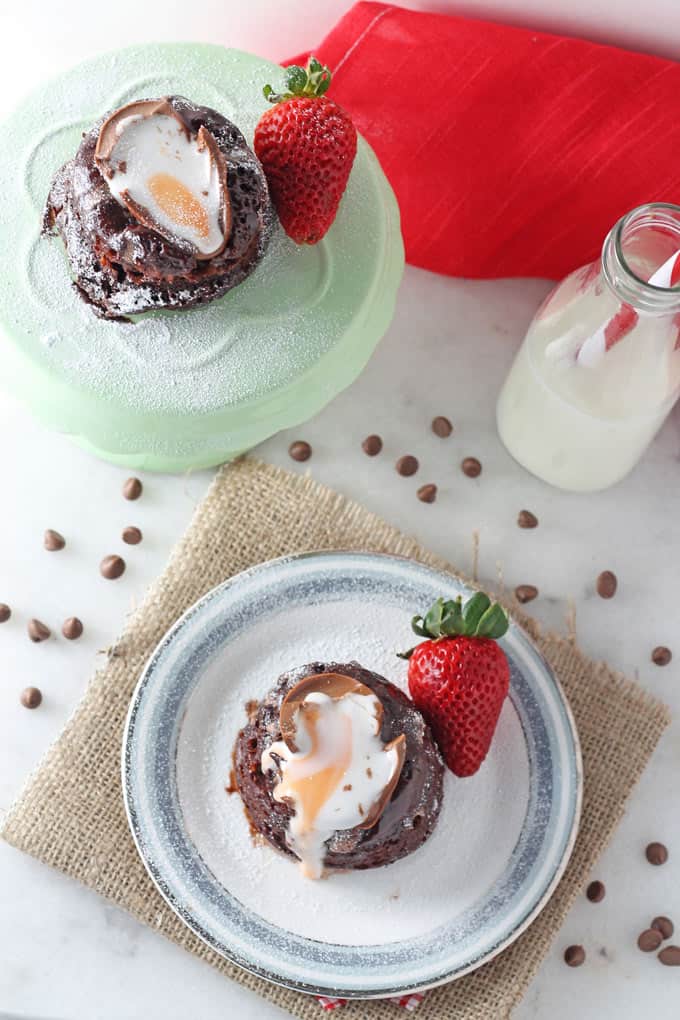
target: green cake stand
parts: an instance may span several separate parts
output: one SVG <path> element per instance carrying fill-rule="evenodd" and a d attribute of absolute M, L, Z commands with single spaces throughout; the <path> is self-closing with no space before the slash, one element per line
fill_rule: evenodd
<path fill-rule="evenodd" d="M 360 373 L 391 320 L 405 260 L 396 199 L 370 147 L 360 138 L 355 164 L 334 225 L 319 245 L 298 247 L 278 227 L 262 263 L 244 283 L 210 305 L 183 312 L 157 312 L 124 324 L 97 319 L 72 288 L 68 263 L 60 239 L 40 237 L 41 212 L 54 172 L 75 152 L 83 132 L 107 111 L 132 100 L 175 93 L 217 109 L 239 126 L 249 142 L 266 103 L 261 90 L 264 83 L 281 84 L 281 68 L 248 54 L 211 45 L 167 44 L 132 47 L 96 58 L 43 85 L 0 129 L 0 382 L 22 400 L 42 422 L 107 460 L 134 468 L 174 472 L 228 461 L 276 432 L 309 419 Z"/>

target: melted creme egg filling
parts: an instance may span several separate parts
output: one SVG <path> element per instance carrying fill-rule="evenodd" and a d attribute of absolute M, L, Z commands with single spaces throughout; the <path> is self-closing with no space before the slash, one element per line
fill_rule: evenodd
<path fill-rule="evenodd" d="M 282 776 L 273 791 L 275 800 L 289 803 L 295 812 L 290 821 L 287 837 L 289 847 L 300 860 L 303 874 L 311 878 L 322 877 L 326 842 L 336 831 L 359 827 L 368 828 L 377 822 L 395 787 L 402 769 L 405 751 L 405 735 L 385 745 L 381 739 L 382 706 L 378 698 L 364 685 L 338 674 L 321 674 L 304 680 L 289 692 L 281 708 L 281 724 L 283 739 L 271 745 L 262 755 L 261 768 L 266 772 L 278 768 Z"/>
<path fill-rule="evenodd" d="M 211 258 L 223 249 L 228 238 L 230 215 L 229 199 L 226 184 L 226 163 L 211 133 L 202 126 L 195 135 L 190 133 L 168 101 L 137 101 L 115 112 L 102 126 L 95 154 L 97 166 L 105 177 L 112 195 L 140 222 L 172 241 L 189 243 L 195 250 L 197 258 Z"/>

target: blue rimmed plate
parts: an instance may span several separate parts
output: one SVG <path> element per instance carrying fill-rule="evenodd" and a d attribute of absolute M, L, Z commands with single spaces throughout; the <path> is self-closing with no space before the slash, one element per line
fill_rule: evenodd
<path fill-rule="evenodd" d="M 356 997 L 381 997 L 429 987 L 457 978 L 488 961 L 518 937 L 546 904 L 567 864 L 577 833 L 582 791 L 581 759 L 572 716 L 554 674 L 525 633 L 513 623 L 502 643 L 511 663 L 511 687 L 489 756 L 476 776 L 462 780 L 447 772 L 438 827 L 424 846 L 407 858 L 383 869 L 338 874 L 317 883 L 303 878 L 294 863 L 252 837 L 238 794 L 231 790 L 231 751 L 249 700 L 261 698 L 284 671 L 313 660 L 346 662 L 353 659 L 405 687 L 407 666 L 394 653 L 414 644 L 409 620 L 440 595 L 450 598 L 467 591 L 456 579 L 407 560 L 367 554 L 321 553 L 274 560 L 242 573 L 206 595 L 177 622 L 155 650 L 137 686 L 128 717 L 123 746 L 123 787 L 131 830 L 147 870 L 169 905 L 201 939 L 223 956 L 269 980 L 310 993 Z"/>

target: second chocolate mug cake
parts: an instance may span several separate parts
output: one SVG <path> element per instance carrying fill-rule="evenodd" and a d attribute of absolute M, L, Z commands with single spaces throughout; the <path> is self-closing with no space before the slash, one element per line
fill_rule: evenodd
<path fill-rule="evenodd" d="M 138 100 L 113 112 L 85 134 L 75 156 L 57 172 L 45 207 L 43 232 L 61 234 L 79 294 L 103 318 L 120 319 L 150 310 L 187 308 L 215 299 L 244 280 L 263 257 L 271 233 L 274 216 L 263 169 L 238 128 L 218 112 L 176 95 L 160 99 Z"/>
<path fill-rule="evenodd" d="M 252 826 L 277 849 L 298 858 L 307 877 L 319 878 L 325 869 L 365 869 L 390 864 L 419 848 L 434 830 L 441 808 L 444 766 L 427 724 L 407 696 L 390 682 L 355 663 L 344 664 L 315 662 L 283 675 L 274 689 L 250 710 L 248 722 L 238 735 L 234 755 L 236 782 Z"/>

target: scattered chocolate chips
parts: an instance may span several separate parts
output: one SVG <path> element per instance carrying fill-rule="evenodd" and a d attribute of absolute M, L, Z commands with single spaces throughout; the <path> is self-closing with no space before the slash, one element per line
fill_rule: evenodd
<path fill-rule="evenodd" d="M 612 598 L 616 592 L 618 583 L 616 575 L 612 572 L 607 570 L 599 574 L 596 583 L 596 589 L 601 598 L 607 599 Z"/>
<path fill-rule="evenodd" d="M 142 495 L 143 487 L 141 480 L 135 477 L 131 477 L 126 480 L 123 485 L 122 492 L 125 499 L 133 501 L 137 499 Z"/>
<path fill-rule="evenodd" d="M 517 585 L 515 589 L 515 596 L 520 603 L 524 604 L 533 600 L 537 597 L 539 593 L 537 587 L 527 584 Z"/>
<path fill-rule="evenodd" d="M 661 932 L 653 928 L 649 928 L 641 933 L 636 941 L 639 949 L 644 952 L 653 952 L 657 950 L 663 940 Z"/>
<path fill-rule="evenodd" d="M 531 511 L 524 509 L 519 512 L 517 520 L 517 523 L 520 528 L 527 529 L 532 529 L 538 527 L 538 519 Z"/>
<path fill-rule="evenodd" d="M 647 846 L 645 851 L 646 857 L 649 863 L 656 866 L 663 865 L 668 859 L 668 851 L 665 845 L 659 842 L 652 842 Z"/>
<path fill-rule="evenodd" d="M 571 967 L 580 967 L 585 961 L 586 955 L 583 946 L 579 945 L 571 945 L 564 951 L 564 959 L 566 964 Z"/>
<path fill-rule="evenodd" d="M 6 622 L 10 619 L 11 615 L 11 610 L 10 606 L 4 603 L 0 603 L 0 623 Z"/>
<path fill-rule="evenodd" d="M 424 503 L 432 503 L 436 500 L 437 492 L 437 486 L 431 483 L 430 484 L 426 484 L 420 487 L 417 492 L 417 498 Z"/>
<path fill-rule="evenodd" d="M 482 466 L 479 460 L 473 457 L 465 457 L 461 463 L 461 467 L 464 474 L 469 477 L 474 478 L 478 477 L 482 471 Z"/>
<path fill-rule="evenodd" d="M 64 637 L 69 640 L 75 640 L 81 637 L 84 628 L 81 620 L 76 617 L 70 617 L 65 620 L 61 629 Z"/>
<path fill-rule="evenodd" d="M 296 441 L 291 443 L 288 451 L 291 458 L 298 462 L 305 462 L 311 457 L 312 451 L 310 444 L 304 441 Z"/>
<path fill-rule="evenodd" d="M 123 541 L 124 542 L 129 545 L 138 545 L 142 540 L 142 532 L 138 527 L 130 526 L 124 529 L 121 536 Z"/>
<path fill-rule="evenodd" d="M 680 946 L 673 945 L 666 947 L 659 952 L 658 959 L 661 963 L 667 966 L 680 966 Z"/>
<path fill-rule="evenodd" d="M 52 529 L 47 529 L 44 534 L 44 548 L 48 551 L 58 551 L 64 548 L 66 543 L 64 537 L 58 532 Z"/>
<path fill-rule="evenodd" d="M 666 916 L 657 916 L 652 921 L 650 927 L 660 932 L 664 940 L 671 938 L 674 933 L 674 926 L 672 921 Z"/>
<path fill-rule="evenodd" d="M 21 694 L 20 697 L 21 704 L 28 709 L 35 709 L 42 703 L 42 693 L 38 688 L 30 686 L 24 689 Z"/>
<path fill-rule="evenodd" d="M 444 416 L 437 416 L 432 420 L 431 427 L 434 434 L 441 438 L 447 438 L 453 433 L 453 427 L 449 419 Z"/>
<path fill-rule="evenodd" d="M 594 880 L 589 884 L 586 890 L 586 895 L 588 900 L 593 903 L 600 903 L 604 898 L 606 893 L 605 884 L 598 880 Z"/>
<path fill-rule="evenodd" d="M 672 653 L 670 649 L 664 646 L 656 646 L 652 652 L 651 658 L 654 663 L 659 666 L 664 666 L 670 663 L 672 657 Z"/>
<path fill-rule="evenodd" d="M 44 623 L 37 619 L 33 618 L 29 620 L 27 627 L 29 637 L 32 642 L 37 643 L 41 642 L 49 638 L 51 634 L 50 630 Z"/>
<path fill-rule="evenodd" d="M 411 455 L 404 455 L 398 459 L 395 466 L 397 471 L 401 476 L 406 477 L 412 476 L 418 471 L 419 465 L 417 458 Z"/>
<path fill-rule="evenodd" d="M 126 566 L 125 562 L 122 557 L 115 555 L 108 555 L 100 562 L 100 572 L 106 579 L 117 579 L 124 573 Z"/>
<path fill-rule="evenodd" d="M 378 455 L 382 450 L 383 446 L 383 442 L 380 436 L 375 434 L 373 434 L 366 437 L 361 444 L 364 452 L 371 457 Z"/>

